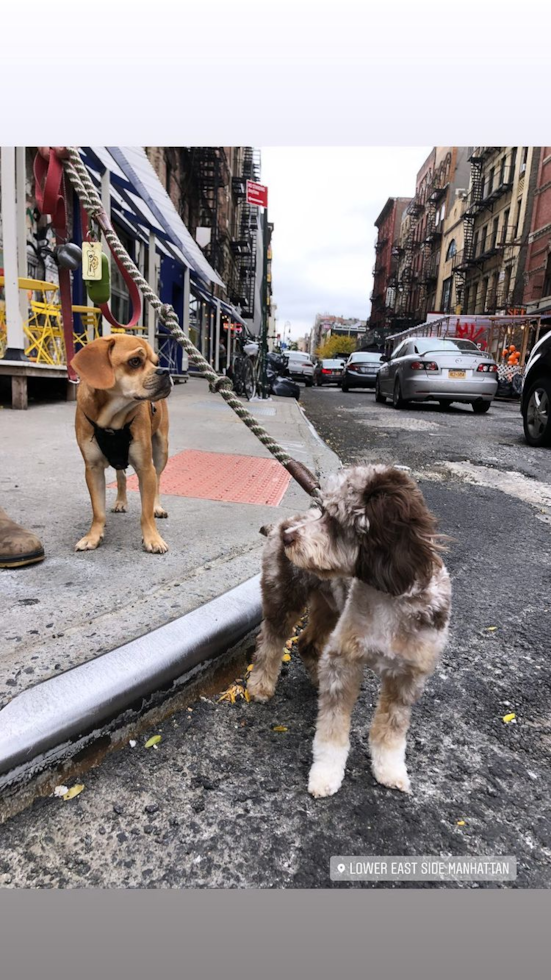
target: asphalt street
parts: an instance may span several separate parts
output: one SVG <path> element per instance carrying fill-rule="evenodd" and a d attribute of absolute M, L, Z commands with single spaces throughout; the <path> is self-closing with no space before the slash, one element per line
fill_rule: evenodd
<path fill-rule="evenodd" d="M 551 745 L 549 643 L 551 632 L 551 452 L 525 446 L 517 404 L 495 403 L 487 416 L 475 416 L 468 407 L 417 406 L 401 411 L 375 403 L 372 392 L 343 393 L 331 388 L 305 390 L 300 399 L 312 424 L 345 464 L 363 461 L 392 461 L 412 468 L 443 532 L 453 537 L 446 559 L 453 580 L 454 598 L 451 640 L 412 718 L 408 757 L 414 793 L 410 797 L 378 786 L 370 773 L 367 730 L 377 695 L 377 680 L 367 672 L 353 718 L 351 751 L 342 790 L 334 797 L 314 801 L 306 791 L 316 710 L 316 696 L 293 649 L 273 700 L 267 705 L 219 699 L 222 692 L 197 701 L 83 775 L 84 790 L 72 800 L 42 799 L 0 828 L 0 885 L 43 887 L 390 887 L 382 884 L 332 884 L 329 878 L 330 855 L 516 855 L 518 881 L 458 887 L 548 888 L 551 883 L 551 834 L 549 756 Z M 161 734 L 157 747 L 144 748 L 147 736 Z"/>

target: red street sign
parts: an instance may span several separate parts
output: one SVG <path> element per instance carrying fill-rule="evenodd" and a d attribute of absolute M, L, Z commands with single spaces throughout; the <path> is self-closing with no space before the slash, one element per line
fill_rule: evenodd
<path fill-rule="evenodd" d="M 268 204 L 268 187 L 255 182 L 247 180 L 246 185 L 246 195 L 247 203 L 267 208 Z"/>

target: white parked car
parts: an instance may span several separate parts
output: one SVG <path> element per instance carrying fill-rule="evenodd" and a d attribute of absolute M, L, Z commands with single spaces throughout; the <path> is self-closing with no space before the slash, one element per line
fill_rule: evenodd
<path fill-rule="evenodd" d="M 292 378 L 297 381 L 303 381 L 307 387 L 311 387 L 313 383 L 314 365 L 310 355 L 299 351 L 285 351 L 289 373 Z"/>

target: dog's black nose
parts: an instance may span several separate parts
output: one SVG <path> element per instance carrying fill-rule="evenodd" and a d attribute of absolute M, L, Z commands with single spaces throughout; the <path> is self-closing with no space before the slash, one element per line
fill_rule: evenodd
<path fill-rule="evenodd" d="M 297 540 L 298 536 L 298 529 L 292 527 L 283 529 L 282 533 L 283 539 L 284 544 L 287 545 L 291 544 Z"/>
<path fill-rule="evenodd" d="M 155 374 L 161 376 L 168 376 L 170 372 L 168 368 L 164 368 L 160 367 L 155 370 Z"/>

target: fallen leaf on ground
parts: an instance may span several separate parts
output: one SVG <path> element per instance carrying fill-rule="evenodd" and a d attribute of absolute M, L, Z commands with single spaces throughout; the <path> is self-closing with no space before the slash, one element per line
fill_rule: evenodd
<path fill-rule="evenodd" d="M 499 628 L 496 626 L 488 626 L 490 627 L 486 627 L 486 631 L 492 632 L 497 630 Z"/>
<path fill-rule="evenodd" d="M 242 684 L 234 683 L 225 691 L 221 695 L 218 699 L 218 703 L 226 701 L 234 705 L 238 697 L 245 698 L 245 691 Z"/>
<path fill-rule="evenodd" d="M 458 820 L 457 822 L 457 826 L 465 826 L 465 823 L 467 823 L 463 820 Z"/>
<path fill-rule="evenodd" d="M 56 797 L 64 797 L 65 795 L 68 791 L 68 786 L 58 785 L 54 790 L 54 794 L 52 794 Z"/>
<path fill-rule="evenodd" d="M 149 748 L 156 745 L 162 740 L 162 736 L 160 735 L 154 735 L 147 740 L 144 747 Z"/>
<path fill-rule="evenodd" d="M 79 795 L 85 788 L 84 784 L 76 784 L 67 791 L 63 796 L 63 800 L 69 800 Z"/>
<path fill-rule="evenodd" d="M 275 732 L 286 732 L 288 731 L 287 727 L 279 725 L 278 726 L 274 726 L 272 730 Z"/>
<path fill-rule="evenodd" d="M 286 663 L 291 661 L 291 656 L 289 653 L 285 653 L 282 658 L 282 662 L 286 662 Z"/>
<path fill-rule="evenodd" d="M 254 664 L 251 664 L 247 666 L 247 672 L 251 672 L 254 668 Z"/>
<path fill-rule="evenodd" d="M 504 715 L 502 719 L 504 723 L 508 724 L 509 723 L 516 719 L 516 715 L 514 713 L 510 713 L 505 715 Z"/>
<path fill-rule="evenodd" d="M 251 699 L 249 694 L 248 690 L 245 689 L 244 693 L 244 697 L 246 701 L 246 702 L 250 702 Z"/>

